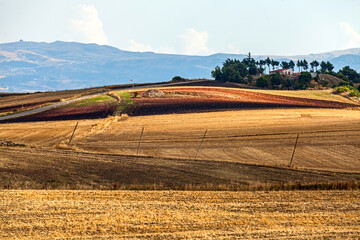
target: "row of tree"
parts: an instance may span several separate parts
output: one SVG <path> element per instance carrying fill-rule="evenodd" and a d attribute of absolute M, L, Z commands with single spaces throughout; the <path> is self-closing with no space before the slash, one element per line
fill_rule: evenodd
<path fill-rule="evenodd" d="M 299 68 L 299 72 L 308 72 L 309 69 L 310 72 L 325 73 L 331 74 L 342 79 L 346 81 L 351 81 L 355 83 L 360 81 L 360 74 L 353 69 L 348 66 L 346 66 L 337 72 L 338 73 L 333 72 L 334 65 L 328 61 L 327 62 L 321 61 L 320 63 L 315 60 L 309 63 L 305 60 L 307 59 L 299 60 L 295 63 L 293 60 L 280 62 L 269 58 L 262 60 L 255 61 L 251 56 L 250 52 L 242 61 L 235 59 L 228 59 L 224 62 L 222 67 L 216 66 L 214 70 L 211 73 L 212 77 L 217 81 L 224 82 L 232 82 L 243 83 L 251 81 L 254 76 L 258 75 L 262 76 L 266 69 L 268 69 L 268 73 L 270 73 L 270 65 L 272 68 L 272 70 L 278 69 L 280 65 L 280 67 L 284 69 L 291 69 L 295 70 L 295 66 Z M 320 65 L 320 71 L 317 70 Z"/>

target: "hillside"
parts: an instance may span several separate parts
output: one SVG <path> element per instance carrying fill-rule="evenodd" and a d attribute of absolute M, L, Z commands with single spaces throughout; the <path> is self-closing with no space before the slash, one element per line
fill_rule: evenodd
<path fill-rule="evenodd" d="M 211 190 L 220 187 L 225 190 L 232 186 L 241 189 L 251 186 L 274 184 L 319 183 L 358 182 L 360 178 L 359 149 L 359 131 L 360 121 L 357 106 L 340 96 L 334 96 L 328 91 L 287 91 L 279 93 L 275 91 L 203 86 L 158 86 L 158 90 L 163 92 L 163 97 L 145 97 L 148 86 L 136 89 L 114 90 L 74 102 L 67 103 L 59 107 L 31 115 L 0 122 L 0 188 L 41 188 L 45 186 L 53 188 L 102 188 L 109 189 L 114 184 L 128 188 L 135 187 L 177 189 L 192 187 Z M 69 91 L 27 94 L 7 97 L 15 99 L 21 97 L 24 102 L 31 101 L 33 95 L 40 99 L 48 99 L 75 94 L 81 94 L 81 92 Z M 294 158 L 289 167 L 295 140 L 299 133 L 299 140 Z M 206 135 L 200 149 L 199 145 L 206 130 Z M 139 140 L 142 129 L 144 130 L 140 146 Z M 12 101 L 3 101 L 4 107 Z"/>
<path fill-rule="evenodd" d="M 142 95 L 149 89 L 147 88 L 129 88 L 125 90 L 110 90 L 127 86 L 112 86 L 108 87 L 68 91 L 37 93 L 15 96 L 3 97 L 0 101 L 0 122 L 17 122 L 46 121 L 105 118 L 108 116 L 118 116 L 122 114 L 127 114 L 131 116 L 142 116 L 149 115 L 210 112 L 244 110 L 274 109 L 281 108 L 285 109 L 292 108 L 331 108 L 336 109 L 357 108 L 359 105 L 339 95 L 335 95 L 328 91 L 317 90 L 289 91 L 259 90 L 222 87 L 217 87 L 219 84 L 213 81 L 202 81 L 200 82 L 181 83 L 181 85 L 173 87 L 159 85 L 157 89 L 164 94 L 160 97 L 146 97 Z M 56 103 L 55 107 L 33 114 L 10 119 L 5 119 L 7 115 L 19 114 L 33 108 L 52 104 L 55 102 L 78 97 L 83 95 L 101 91 L 108 91 L 95 96 L 90 95 L 90 98 L 80 100 L 76 102 L 66 103 L 67 102 Z M 21 102 L 17 105 L 12 105 L 14 101 Z M 212 82 L 216 86 L 210 86 Z M 201 86 L 192 86 L 197 84 Z"/>
<path fill-rule="evenodd" d="M 169 81 L 172 77 L 179 75 L 185 78 L 210 78 L 210 72 L 216 65 L 220 65 L 228 58 L 235 58 L 242 59 L 246 55 L 228 54 L 216 54 L 208 56 L 192 56 L 169 54 L 159 54 L 151 52 L 133 52 L 125 51 L 109 46 L 93 44 L 85 44 L 73 42 L 63 42 L 59 41 L 51 43 L 29 42 L 22 41 L 12 43 L 0 44 L 0 89 L 16 92 L 28 92 L 85 88 L 119 84 L 129 84 L 131 79 L 136 83 L 143 83 Z M 359 59 L 360 55 L 360 48 L 340 51 L 302 56 L 273 56 L 275 60 L 285 60 L 303 58 L 321 60 L 328 60 L 334 63 L 336 70 L 346 65 L 360 71 Z M 268 57 L 259 55 L 253 57 L 257 59 Z"/>
<path fill-rule="evenodd" d="M 329 86 L 327 87 L 338 86 L 340 82 L 341 83 L 344 83 L 345 81 L 337 77 L 327 74 L 319 74 L 319 83 L 325 86 L 325 85 Z"/>

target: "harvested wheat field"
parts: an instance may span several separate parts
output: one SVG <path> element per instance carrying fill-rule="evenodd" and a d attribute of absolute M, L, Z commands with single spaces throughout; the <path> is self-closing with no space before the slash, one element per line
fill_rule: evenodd
<path fill-rule="evenodd" d="M 39 190 L 13 191 L 0 191 L 0 209 L 2 216 L 0 220 L 0 239 L 84 239 L 195 239 L 257 239 L 261 238 L 280 239 L 325 239 L 329 238 L 344 239 L 357 239 L 360 234 L 360 210 L 359 191 L 336 191 L 246 192 L 149 191 L 59 191 Z"/>
<path fill-rule="evenodd" d="M 252 110 L 160 115 L 132 117 L 112 117 L 94 120 L 81 120 L 75 133 L 70 149 L 96 153 L 106 153 L 132 155 L 136 155 L 141 131 L 144 126 L 144 132 L 140 149 L 140 155 L 147 156 L 171 158 L 193 159 L 206 129 L 209 129 L 198 156 L 198 160 L 212 160 L 275 166 L 288 166 L 292 153 L 297 134 L 300 133 L 299 139 L 294 158 L 293 166 L 299 168 L 327 170 L 331 171 L 360 172 L 360 114 L 358 110 L 330 109 L 267 109 L 265 110 Z M 27 145 L 28 147 L 69 148 L 66 144 L 70 137 L 77 121 L 54 121 L 50 122 L 11 123 L 0 124 L 0 138 Z"/>

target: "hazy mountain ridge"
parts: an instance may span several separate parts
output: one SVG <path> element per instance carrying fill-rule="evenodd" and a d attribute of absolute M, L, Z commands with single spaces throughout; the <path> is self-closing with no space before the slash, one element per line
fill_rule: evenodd
<path fill-rule="evenodd" d="M 11 91 L 40 91 L 82 88 L 115 84 L 121 84 L 130 83 L 130 79 L 137 83 L 144 82 L 150 82 L 167 81 L 177 75 L 187 78 L 210 78 L 210 72 L 216 65 L 220 65 L 228 58 L 244 58 L 245 54 L 225 54 L 221 53 L 208 56 L 192 56 L 169 54 L 161 54 L 150 52 L 136 52 L 124 51 L 111 46 L 58 41 L 51 43 L 19 41 L 19 42 L 0 44 L 0 91 L 7 88 Z M 323 61 L 331 61 L 335 66 L 335 70 L 347 65 L 360 72 L 360 48 L 316 54 L 293 56 L 269 56 L 277 60 L 293 60 L 302 59 Z M 264 59 L 268 55 L 256 55 L 254 59 Z"/>

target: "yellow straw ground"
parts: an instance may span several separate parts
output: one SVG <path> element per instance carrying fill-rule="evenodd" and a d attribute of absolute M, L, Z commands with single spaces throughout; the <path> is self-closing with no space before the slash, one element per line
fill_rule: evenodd
<path fill-rule="evenodd" d="M 0 191 L 0 239 L 50 239 L 86 238 L 97 239 L 102 238 L 111 239 L 115 238 L 138 239 L 176 239 L 183 238 L 232 239 L 236 238 L 245 239 L 261 238 L 310 239 L 326 238 L 353 239 L 360 235 L 360 210 L 359 191 L 311 191 L 271 192 L 223 192 L 169 191 L 72 191 L 27 190 L 23 191 Z"/>

